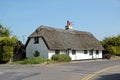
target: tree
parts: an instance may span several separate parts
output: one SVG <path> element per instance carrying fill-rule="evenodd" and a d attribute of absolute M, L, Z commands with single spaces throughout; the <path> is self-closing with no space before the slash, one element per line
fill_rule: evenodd
<path fill-rule="evenodd" d="M 23 59 L 27 58 L 26 57 L 25 51 L 25 47 L 23 43 L 22 45 L 22 42 L 18 40 L 17 39 L 16 44 L 14 50 L 13 61 L 17 61 Z"/>
<path fill-rule="evenodd" d="M 10 59 L 15 60 L 19 60 L 26 57 L 25 54 L 25 48 L 21 41 L 18 40 L 16 36 L 11 36 L 13 37 L 10 36 L 11 32 L 8 28 L 4 27 L 0 24 L 0 62 L 6 62 L 10 60 Z"/>
<path fill-rule="evenodd" d="M 8 28 L 4 27 L 0 24 L 0 62 L 6 62 L 10 60 L 13 56 L 14 46 L 15 48 L 17 38 L 15 37 L 17 36 L 14 36 L 10 37 L 11 32 Z"/>
<path fill-rule="evenodd" d="M 13 56 L 13 53 L 14 47 L 16 43 L 16 40 L 13 36 L 12 38 L 8 37 L 3 37 L 1 38 L 0 39 L 0 62 L 6 62 L 10 60 Z"/>
<path fill-rule="evenodd" d="M 4 27 L 0 24 L 0 37 L 9 37 L 10 35 L 10 30 Z"/>
<path fill-rule="evenodd" d="M 114 55 L 119 55 L 120 57 L 120 35 L 115 36 L 109 37 L 108 37 L 101 41 L 101 43 L 103 46 L 105 50 L 104 49 L 104 54 L 111 54 L 112 53 Z"/>
<path fill-rule="evenodd" d="M 120 56 L 120 46 L 111 46 L 111 51 L 112 51 L 114 55 Z"/>

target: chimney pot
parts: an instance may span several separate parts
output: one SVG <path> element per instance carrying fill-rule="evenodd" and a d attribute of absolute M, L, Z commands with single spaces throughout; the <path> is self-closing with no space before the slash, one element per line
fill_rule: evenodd
<path fill-rule="evenodd" d="M 65 27 L 66 30 L 71 29 L 72 29 L 72 24 L 68 19 L 67 21 L 67 25 Z"/>

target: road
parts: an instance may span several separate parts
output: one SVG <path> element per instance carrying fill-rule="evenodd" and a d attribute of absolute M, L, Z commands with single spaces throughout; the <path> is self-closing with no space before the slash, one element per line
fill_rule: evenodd
<path fill-rule="evenodd" d="M 99 70 L 103 70 L 102 69 L 110 67 L 116 65 L 120 65 L 120 60 L 98 60 L 94 61 L 77 61 L 69 63 L 59 64 L 42 65 L 10 65 L 8 64 L 0 65 L 0 80 L 84 80 L 82 79 L 89 75 Z M 91 80 L 98 80 L 99 77 L 99 80 L 105 80 L 107 79 L 102 79 L 104 75 L 109 75 L 113 74 L 108 71 L 107 70 L 104 74 L 102 73 L 101 72 L 99 76 L 99 74 L 93 77 Z M 118 77 L 118 74 L 120 74 L 120 72 L 119 72 L 115 74 L 117 75 L 113 77 Z M 110 70 L 115 72 L 116 70 L 116 69 L 112 69 Z M 120 67 L 118 68 L 117 69 L 117 71 L 120 71 Z M 108 78 L 107 80 L 109 80 Z"/>
<path fill-rule="evenodd" d="M 100 73 L 95 76 L 91 77 L 91 79 L 89 80 L 120 80 L 120 65 L 115 65 L 117 66 L 113 66 L 108 68 L 103 69 L 103 72 Z"/>

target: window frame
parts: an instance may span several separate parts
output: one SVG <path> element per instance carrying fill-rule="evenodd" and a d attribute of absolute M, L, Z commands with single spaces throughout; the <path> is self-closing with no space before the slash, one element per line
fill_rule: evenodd
<path fill-rule="evenodd" d="M 99 55 L 99 50 L 96 50 L 96 55 Z"/>
<path fill-rule="evenodd" d="M 39 43 L 39 37 L 34 37 L 34 42 L 35 44 Z"/>
<path fill-rule="evenodd" d="M 76 50 L 72 50 L 72 55 L 75 55 L 76 54 Z"/>
<path fill-rule="evenodd" d="M 60 54 L 60 50 L 55 50 L 55 54 Z"/>
<path fill-rule="evenodd" d="M 93 50 L 89 50 L 89 55 L 93 55 Z"/>
<path fill-rule="evenodd" d="M 84 50 L 84 54 L 88 54 L 88 50 Z"/>

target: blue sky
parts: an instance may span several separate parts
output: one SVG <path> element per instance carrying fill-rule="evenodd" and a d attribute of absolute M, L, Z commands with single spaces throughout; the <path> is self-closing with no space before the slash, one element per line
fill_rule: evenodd
<path fill-rule="evenodd" d="M 120 0 L 0 0 L 1 5 L 0 6 L 0 23 L 6 27 L 8 27 L 12 30 L 13 34 L 17 35 L 18 39 L 19 38 L 22 42 L 23 40 L 22 36 L 26 35 L 25 36 L 26 39 L 35 29 L 41 25 L 44 25 L 53 27 L 62 28 L 64 29 L 67 20 L 69 20 L 74 24 L 73 29 L 78 30 L 91 32 L 98 40 L 101 40 L 105 38 L 105 37 L 112 36 L 120 34 Z"/>

